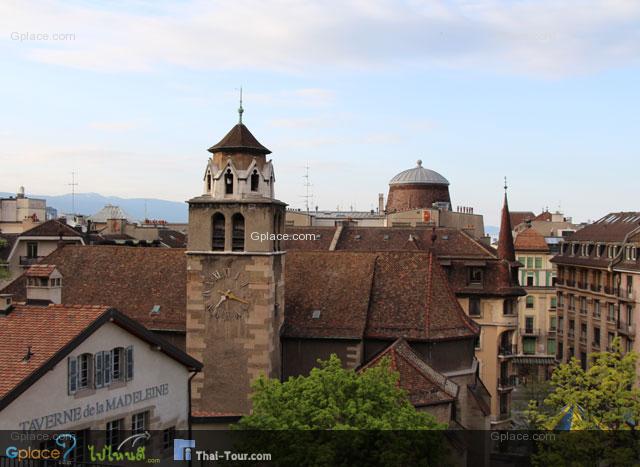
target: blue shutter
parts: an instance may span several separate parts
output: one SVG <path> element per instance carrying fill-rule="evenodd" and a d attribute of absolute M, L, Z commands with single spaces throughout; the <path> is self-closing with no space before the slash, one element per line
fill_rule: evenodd
<path fill-rule="evenodd" d="M 75 358 L 69 356 L 68 361 L 68 390 L 69 394 L 74 394 L 77 390 L 77 362 Z"/>
<path fill-rule="evenodd" d="M 126 348 L 126 379 L 129 380 L 133 379 L 134 366 L 133 353 L 133 346 L 130 346 Z"/>
<path fill-rule="evenodd" d="M 99 388 L 103 387 L 104 383 L 103 373 L 104 363 L 104 352 L 97 352 L 95 355 L 95 388 Z"/>
<path fill-rule="evenodd" d="M 110 385 L 112 378 L 112 351 L 103 351 L 104 357 L 104 372 L 103 370 L 104 378 L 104 385 L 106 386 Z"/>

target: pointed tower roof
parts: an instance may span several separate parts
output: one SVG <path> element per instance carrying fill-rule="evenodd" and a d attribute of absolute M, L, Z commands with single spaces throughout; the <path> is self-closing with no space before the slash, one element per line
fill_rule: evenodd
<path fill-rule="evenodd" d="M 501 223 L 498 241 L 498 258 L 511 262 L 515 262 L 515 253 L 513 237 L 506 189 L 506 183 L 505 188 L 504 202 L 502 212 Z"/>
<path fill-rule="evenodd" d="M 258 142 L 258 141 L 244 124 L 240 122 L 233 127 L 222 140 L 207 150 L 212 153 L 219 152 L 242 152 L 262 154 L 266 155 L 271 153 L 271 151 Z"/>

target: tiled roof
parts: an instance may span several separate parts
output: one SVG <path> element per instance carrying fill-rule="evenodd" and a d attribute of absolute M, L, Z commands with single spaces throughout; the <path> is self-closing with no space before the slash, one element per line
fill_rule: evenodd
<path fill-rule="evenodd" d="M 187 248 L 187 236 L 183 233 L 175 230 L 162 228 L 158 230 L 158 234 L 161 242 L 168 247 L 173 248 Z"/>
<path fill-rule="evenodd" d="M 543 236 L 534 228 L 530 228 L 523 231 L 517 235 L 514 242 L 515 251 L 530 251 L 549 252 L 549 248 Z"/>
<path fill-rule="evenodd" d="M 449 380 L 426 363 L 410 346 L 404 339 L 399 338 L 359 371 L 365 371 L 369 368 L 377 366 L 384 357 L 389 357 L 391 368 L 399 373 L 399 386 L 406 391 L 410 401 L 415 407 L 451 402 L 456 399 L 459 389 L 458 385 Z"/>
<path fill-rule="evenodd" d="M 588 225 L 573 233 L 568 237 L 567 241 L 583 241 L 606 242 L 622 242 L 630 232 L 639 227 L 640 223 L 640 212 L 612 212 L 593 223 Z"/>
<path fill-rule="evenodd" d="M 257 140 L 245 125 L 240 123 L 233 127 L 225 137 L 219 142 L 207 150 L 212 153 L 219 152 L 253 152 L 267 155 L 272 152 L 257 141 Z"/>
<path fill-rule="evenodd" d="M 31 237 L 40 236 L 58 237 L 61 235 L 65 237 L 74 236 L 80 237 L 83 235 L 66 224 L 54 219 L 52 219 L 36 226 L 22 233 L 21 236 Z"/>
<path fill-rule="evenodd" d="M 531 211 L 510 211 L 510 222 L 512 227 L 516 226 L 527 220 L 533 220 L 537 216 Z"/>
<path fill-rule="evenodd" d="M 72 306 L 50 305 L 46 307 L 19 305 L 14 305 L 14 309 L 6 316 L 0 314 L 0 399 L 32 373 L 40 367 L 83 331 L 101 315 L 107 311 L 108 307 L 104 306 Z M 26 362 L 22 361 L 31 346 L 32 357 Z"/>
<path fill-rule="evenodd" d="M 31 266 L 30 266 L 24 274 L 27 277 L 48 277 L 55 271 L 56 267 L 55 265 L 43 264 L 36 264 Z"/>
<path fill-rule="evenodd" d="M 110 219 L 125 219 L 129 222 L 133 223 L 135 220 L 126 212 L 122 208 L 118 206 L 107 204 L 99 211 L 88 218 L 90 220 L 93 222 L 102 223 L 106 223 Z"/>
<path fill-rule="evenodd" d="M 159 329 L 184 331 L 186 326 L 186 258 L 185 251 L 181 249 L 159 248 L 134 248 L 123 246 L 67 246 L 58 249 L 44 259 L 43 263 L 56 266 L 64 278 L 62 289 L 62 303 L 109 304 L 151 329 Z M 26 282 L 24 274 L 3 289 L 2 293 L 11 293 L 15 295 L 15 300 L 26 300 Z M 160 313 L 151 315 L 150 312 L 155 305 L 160 305 Z"/>
<path fill-rule="evenodd" d="M 533 220 L 538 221 L 545 221 L 550 222 L 552 219 L 552 213 L 548 211 L 545 211 L 540 214 L 536 216 Z"/>
<path fill-rule="evenodd" d="M 114 309 L 103 305 L 88 306 L 84 305 L 57 305 L 39 306 L 15 304 L 8 313 L 0 314 L 0 410 L 31 385 L 43 374 L 52 368 L 85 339 L 106 322 L 112 322 L 159 349 L 165 354 L 192 369 L 202 369 L 202 364 L 160 337 L 150 332 L 137 322 L 128 318 Z"/>
<path fill-rule="evenodd" d="M 366 227 L 344 226 L 335 250 L 366 251 L 377 251 L 428 250 L 432 245 L 432 229 L 421 227 Z M 433 249 L 438 257 L 462 257 L 492 259 L 496 259 L 496 253 L 460 230 L 448 228 L 437 228 L 435 232 L 437 236 Z M 314 227 L 286 227 L 285 233 L 314 233 L 322 235 L 320 240 L 290 240 L 284 242 L 284 249 L 288 251 L 297 250 L 328 250 L 334 235 L 336 227 Z"/>
<path fill-rule="evenodd" d="M 285 301 L 285 322 L 283 334 L 287 337 L 326 337 L 358 339 L 365 337 L 391 339 L 402 337 L 419 340 L 439 340 L 475 336 L 480 329 L 463 311 L 449 286 L 445 274 L 430 252 L 310 252 L 298 251 L 287 254 Z"/>

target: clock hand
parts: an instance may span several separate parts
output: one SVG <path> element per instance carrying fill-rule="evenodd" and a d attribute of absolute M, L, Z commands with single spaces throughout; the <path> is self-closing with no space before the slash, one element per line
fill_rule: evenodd
<path fill-rule="evenodd" d="M 226 295 L 222 295 L 219 301 L 213 308 L 214 311 L 216 311 L 223 302 L 227 300 L 227 296 Z"/>
<path fill-rule="evenodd" d="M 232 300 L 245 304 L 249 305 L 249 302 L 238 297 L 230 291 L 226 293 L 226 297 L 231 300 Z"/>

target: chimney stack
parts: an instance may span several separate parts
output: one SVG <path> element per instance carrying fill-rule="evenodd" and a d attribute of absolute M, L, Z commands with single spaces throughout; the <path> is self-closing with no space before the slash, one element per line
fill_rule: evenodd
<path fill-rule="evenodd" d="M 383 214 L 385 210 L 384 207 L 384 195 L 383 193 L 379 193 L 378 198 L 378 212 L 379 214 Z"/>

